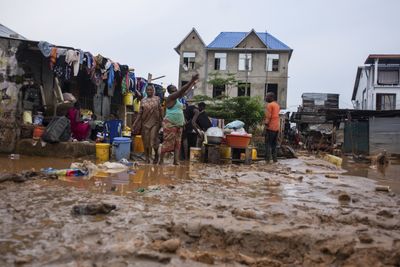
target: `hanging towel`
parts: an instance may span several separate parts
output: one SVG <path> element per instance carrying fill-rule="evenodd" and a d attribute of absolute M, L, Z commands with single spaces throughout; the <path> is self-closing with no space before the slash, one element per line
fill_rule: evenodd
<path fill-rule="evenodd" d="M 53 68 L 56 62 L 57 58 L 57 48 L 55 47 L 54 46 L 51 50 L 49 65 L 50 63 L 50 69 L 53 70 Z"/>
<path fill-rule="evenodd" d="M 112 64 L 111 64 L 108 69 L 108 88 L 111 89 L 113 85 L 114 81 L 114 68 Z"/>
<path fill-rule="evenodd" d="M 66 61 L 69 65 L 73 67 L 73 70 L 74 76 L 78 76 L 77 75 L 79 71 L 80 58 L 80 54 L 79 51 L 73 50 L 68 50 L 66 54 Z"/>

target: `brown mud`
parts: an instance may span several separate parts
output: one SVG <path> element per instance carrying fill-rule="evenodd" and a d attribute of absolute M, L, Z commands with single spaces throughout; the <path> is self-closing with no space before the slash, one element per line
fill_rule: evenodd
<path fill-rule="evenodd" d="M 298 159 L 283 160 L 276 164 L 265 165 L 262 161 L 250 166 L 236 165 L 214 165 L 192 164 L 180 166 L 160 166 L 144 165 L 135 167 L 134 172 L 126 172 L 113 176 L 56 180 L 37 179 L 21 183 L 5 182 L 0 184 L 0 266 L 205 266 L 209 265 L 228 266 L 398 266 L 400 262 L 400 196 L 393 192 L 375 192 L 376 183 L 369 179 L 345 175 L 343 170 L 313 157 L 302 157 Z M 105 215 L 88 215 L 74 216 L 70 210 L 77 204 L 103 202 L 116 205 L 116 209 Z M 337 178 L 327 178 L 326 174 L 336 174 Z"/>

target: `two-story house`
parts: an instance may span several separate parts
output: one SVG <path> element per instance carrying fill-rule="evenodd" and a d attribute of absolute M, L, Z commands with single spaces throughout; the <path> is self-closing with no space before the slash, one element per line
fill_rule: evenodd
<path fill-rule="evenodd" d="M 200 73 L 200 80 L 193 92 L 194 95 L 206 95 L 212 97 L 217 97 L 221 95 L 226 95 L 231 97 L 240 96 L 258 96 L 265 98 L 266 92 L 274 92 L 282 109 L 286 109 L 287 97 L 288 75 L 288 64 L 293 50 L 289 47 L 267 32 L 256 32 L 252 30 L 249 32 L 221 32 L 207 47 L 194 27 L 175 49 L 180 56 L 179 73 L 179 84 L 181 86 L 188 82 L 194 73 Z M 209 82 L 215 72 L 226 78 L 228 73 L 233 74 L 237 84 L 226 86 L 214 86 Z"/>
<path fill-rule="evenodd" d="M 366 60 L 364 66 L 358 67 L 352 97 L 352 101 L 355 109 L 368 110 L 393 110 L 400 109 L 400 85 L 399 81 L 400 75 L 400 54 L 388 55 L 390 54 L 370 54 Z"/>

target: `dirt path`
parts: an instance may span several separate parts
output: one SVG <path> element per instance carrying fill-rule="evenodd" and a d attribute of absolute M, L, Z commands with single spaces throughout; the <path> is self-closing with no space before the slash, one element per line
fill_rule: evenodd
<path fill-rule="evenodd" d="M 10 182 L 0 184 L 0 266 L 24 265 L 35 266 L 203 266 L 209 264 L 228 266 L 340 266 L 344 265 L 361 266 L 397 266 L 400 262 L 400 197 L 392 193 L 375 191 L 375 183 L 367 179 L 342 175 L 340 171 L 322 161 L 311 158 L 285 160 L 277 164 L 266 166 L 261 163 L 250 166 L 227 165 L 223 166 L 197 165 L 176 168 L 176 172 L 185 171 L 190 179 L 174 179 L 172 184 L 150 186 L 144 190 L 131 190 L 122 196 L 107 194 L 65 186 L 65 182 L 57 180 L 36 180 L 19 184 Z M 73 205 L 87 202 L 116 204 L 118 209 L 107 215 L 87 216 L 75 216 L 70 213 Z M 172 177 L 171 167 L 164 167 L 169 171 L 157 170 Z M 332 178 L 327 178 L 325 174 L 331 174 Z"/>

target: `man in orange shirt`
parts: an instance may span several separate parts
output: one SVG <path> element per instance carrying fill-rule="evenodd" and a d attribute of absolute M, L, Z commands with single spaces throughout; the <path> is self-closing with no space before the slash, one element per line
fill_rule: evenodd
<path fill-rule="evenodd" d="M 265 126 L 266 130 L 265 137 L 265 141 L 266 153 L 265 158 L 267 163 L 269 163 L 271 159 L 271 153 L 272 155 L 273 162 L 277 162 L 277 149 L 276 151 L 277 143 L 277 139 L 280 127 L 280 121 L 279 116 L 280 108 L 279 104 L 275 100 L 275 93 L 269 92 L 266 96 L 267 103 L 265 109 Z"/>

